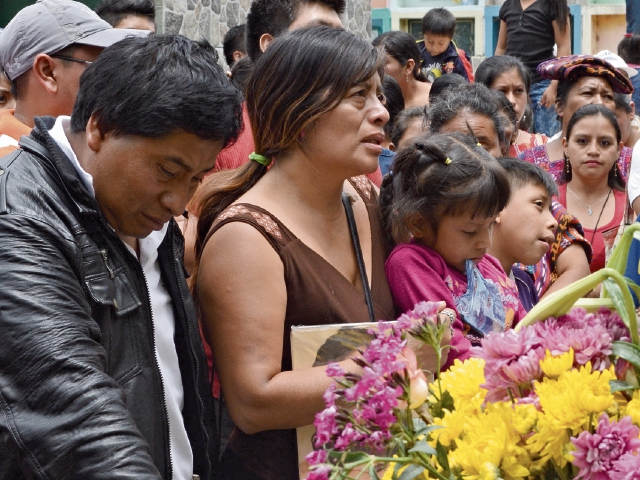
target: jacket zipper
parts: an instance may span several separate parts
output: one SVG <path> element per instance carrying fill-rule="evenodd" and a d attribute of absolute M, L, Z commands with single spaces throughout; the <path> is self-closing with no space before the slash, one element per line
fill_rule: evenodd
<path fill-rule="evenodd" d="M 146 276 L 137 258 L 135 258 L 142 278 L 143 279 L 148 301 L 148 308 L 151 320 L 152 334 L 152 342 L 154 362 L 160 379 L 160 385 L 162 396 L 162 402 L 167 428 L 168 437 L 169 469 L 169 479 L 173 479 L 173 462 L 171 448 L 170 423 L 167 410 L 166 395 L 164 385 L 164 381 L 158 360 L 156 351 L 155 330 L 153 311 L 151 305 L 151 299 Z M 113 271 L 108 265 L 107 260 L 108 256 L 106 248 L 100 251 L 104 260 L 106 267 L 109 272 L 111 278 L 113 278 Z M 128 255 L 133 256 L 129 250 L 125 248 Z M 119 308 L 116 304 L 114 308 Z"/>
<path fill-rule="evenodd" d="M 168 414 L 166 398 L 166 393 L 164 385 L 164 381 L 158 360 L 156 348 L 155 333 L 155 326 L 150 294 L 146 278 L 143 270 L 142 275 L 147 295 L 152 327 L 153 347 L 153 352 L 155 364 L 160 378 L 161 389 L 162 393 L 163 409 L 167 426 L 168 440 L 169 464 L 169 479 L 173 479 L 173 461 L 171 449 L 171 431 L 170 420 Z"/>
<path fill-rule="evenodd" d="M 209 452 L 210 441 L 204 421 L 204 403 L 200 394 L 199 383 L 200 375 L 200 365 L 195 354 L 195 349 L 192 340 L 191 324 L 187 321 L 185 323 L 188 331 L 187 335 L 191 354 L 194 361 L 195 370 L 194 387 L 199 406 L 199 410 L 198 414 L 203 434 L 205 438 L 205 452 L 206 462 L 208 469 L 207 474 L 209 478 L 213 473 Z M 169 244 L 171 252 L 171 259 L 176 277 L 178 290 L 180 295 L 181 305 L 184 312 L 185 298 L 180 283 L 180 274 L 173 245 L 173 237 L 175 234 L 170 225 L 169 232 L 171 236 Z M 184 313 L 186 318 L 186 310 Z"/>

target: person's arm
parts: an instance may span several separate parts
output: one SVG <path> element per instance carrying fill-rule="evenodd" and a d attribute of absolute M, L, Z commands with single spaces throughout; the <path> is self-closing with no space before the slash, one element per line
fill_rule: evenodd
<path fill-rule="evenodd" d="M 287 303 L 287 291 L 284 278 L 284 267 L 280 258 L 264 237 L 252 226 L 238 222 L 232 222 L 220 228 L 210 239 L 204 249 L 199 267 L 198 289 L 201 317 L 206 338 L 212 349 L 223 392 L 233 421 L 243 431 L 250 434 L 266 430 L 294 428 L 313 423 L 315 414 L 324 408 L 323 394 L 333 381 L 325 375 L 325 366 L 281 372 L 281 364 L 283 344 L 284 325 Z M 346 371 L 359 371 L 353 361 L 347 360 L 340 363 Z"/>
<path fill-rule="evenodd" d="M 506 53 L 507 43 L 507 26 L 505 21 L 501 19 L 500 24 L 498 38 L 495 53 L 496 56 L 500 55 L 504 55 Z"/>
<path fill-rule="evenodd" d="M 552 22 L 557 50 L 557 57 L 561 57 L 571 55 L 571 28 L 569 19 L 567 17 L 567 24 L 563 33 L 560 31 L 557 19 Z M 553 80 L 544 92 L 540 101 L 542 105 L 548 108 L 552 107 L 555 104 L 558 82 L 557 80 Z"/>
<path fill-rule="evenodd" d="M 125 394 L 117 382 L 107 374 L 107 355 L 100 342 L 102 333 L 99 326 L 93 319 L 82 280 L 78 278 L 81 254 L 71 255 L 65 244 L 73 244 L 74 239 L 53 226 L 25 215 L 5 214 L 0 217 L 0 283 L 2 290 L 0 297 L 0 398 L 3 413 L 0 417 L 0 429 L 3 433 L 1 450 L 22 469 L 21 478 L 78 478 L 161 479 L 151 457 L 148 445 L 136 426 L 125 404 Z"/>
<path fill-rule="evenodd" d="M 552 284 L 542 296 L 543 299 L 550 294 L 583 278 L 590 274 L 589 264 L 587 255 L 581 243 L 572 243 L 558 256 L 556 266 L 558 277 L 556 281 Z"/>

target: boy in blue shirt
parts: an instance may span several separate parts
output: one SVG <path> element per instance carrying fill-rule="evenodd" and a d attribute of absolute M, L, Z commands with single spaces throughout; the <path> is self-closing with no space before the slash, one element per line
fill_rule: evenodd
<path fill-rule="evenodd" d="M 458 49 L 452 41 L 456 27 L 456 20 L 454 15 L 446 9 L 442 8 L 431 9 L 423 18 L 422 25 L 423 40 L 417 42 L 422 60 L 422 71 L 430 83 L 443 74 L 456 73 L 462 76 L 469 82 L 473 81 L 471 65 L 464 51 Z"/>

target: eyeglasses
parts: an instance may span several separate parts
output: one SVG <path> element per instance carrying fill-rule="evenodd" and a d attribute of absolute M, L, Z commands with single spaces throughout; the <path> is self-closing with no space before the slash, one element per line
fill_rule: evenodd
<path fill-rule="evenodd" d="M 69 57 L 61 55 L 52 55 L 52 58 L 57 58 L 63 60 L 79 63 L 86 65 L 90 65 L 94 62 L 90 61 L 76 58 L 73 57 Z"/>

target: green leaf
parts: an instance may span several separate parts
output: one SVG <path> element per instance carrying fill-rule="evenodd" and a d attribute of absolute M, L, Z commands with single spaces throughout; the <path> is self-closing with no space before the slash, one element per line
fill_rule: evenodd
<path fill-rule="evenodd" d="M 636 386 L 630 384 L 625 381 L 619 380 L 610 380 L 609 383 L 611 391 L 611 393 L 619 392 L 620 391 L 635 390 L 640 389 L 640 387 Z"/>
<path fill-rule="evenodd" d="M 423 466 L 412 464 L 407 467 L 402 473 L 398 480 L 410 480 L 415 478 L 419 475 L 425 470 Z"/>
<path fill-rule="evenodd" d="M 436 454 L 438 462 L 447 474 L 450 470 L 448 459 L 447 452 L 444 446 L 438 441 L 436 445 Z"/>
<path fill-rule="evenodd" d="M 618 284 L 614 280 L 607 278 L 603 283 L 606 288 L 609 297 L 613 302 L 616 310 L 627 327 L 630 328 L 631 322 L 628 311 L 626 307 L 625 299 L 621 290 Z"/>
<path fill-rule="evenodd" d="M 437 454 L 436 450 L 432 447 L 426 442 L 424 441 L 420 441 L 412 448 L 407 452 L 412 453 L 419 452 L 424 453 L 430 455 L 435 455 Z"/>
<path fill-rule="evenodd" d="M 444 410 L 454 411 L 454 405 L 453 398 L 447 390 L 442 391 L 442 396 L 439 400 L 431 409 L 432 415 L 437 418 L 444 418 Z"/>
<path fill-rule="evenodd" d="M 612 351 L 613 355 L 617 356 L 631 363 L 636 369 L 640 369 L 640 347 L 634 344 L 626 342 L 618 341 L 614 341 L 612 347 Z"/>
<path fill-rule="evenodd" d="M 380 480 L 380 479 L 377 473 L 373 464 L 369 466 L 368 472 L 371 480 Z"/>

